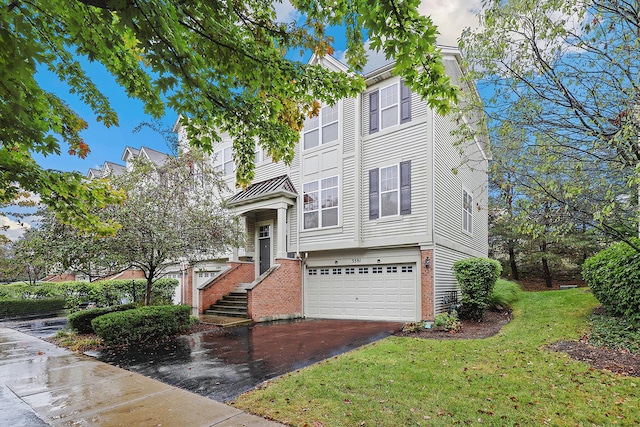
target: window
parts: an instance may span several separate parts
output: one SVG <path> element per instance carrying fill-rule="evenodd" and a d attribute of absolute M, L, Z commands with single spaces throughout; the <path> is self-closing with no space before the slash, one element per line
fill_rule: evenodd
<path fill-rule="evenodd" d="M 304 149 L 309 149 L 317 146 L 321 144 L 326 144 L 338 140 L 339 116 L 338 104 L 334 106 L 327 106 L 321 108 L 318 116 L 312 117 L 305 120 L 304 127 Z"/>
<path fill-rule="evenodd" d="M 371 170 L 369 172 L 369 213 L 370 219 L 376 219 L 380 217 L 399 215 L 406 215 L 411 213 L 411 161 L 404 161 L 399 164 Z"/>
<path fill-rule="evenodd" d="M 383 272 L 383 268 L 381 267 L 372 267 L 372 273 L 375 274 L 382 274 Z"/>
<path fill-rule="evenodd" d="M 235 167 L 233 160 L 232 151 L 232 147 L 227 147 L 214 153 L 214 169 L 217 171 L 221 171 L 225 176 L 233 174 Z"/>
<path fill-rule="evenodd" d="M 322 268 L 324 269 L 320 269 L 320 275 L 328 275 L 330 274 L 330 270 L 327 268 Z"/>
<path fill-rule="evenodd" d="M 309 269 L 308 271 L 308 275 L 310 276 L 314 276 L 317 275 L 318 272 L 317 269 Z"/>
<path fill-rule="evenodd" d="M 356 274 L 355 273 L 355 268 L 351 267 L 347 268 L 345 268 L 345 274 L 350 275 Z"/>
<path fill-rule="evenodd" d="M 398 165 L 394 165 L 386 168 L 380 168 L 380 215 L 384 217 L 385 216 L 398 215 L 398 210 L 399 192 Z"/>
<path fill-rule="evenodd" d="M 368 274 L 368 267 L 359 267 L 358 269 L 358 273 L 361 274 Z"/>
<path fill-rule="evenodd" d="M 336 275 L 341 275 L 342 273 L 342 269 L 340 268 L 334 268 L 333 270 L 333 274 Z"/>
<path fill-rule="evenodd" d="M 304 219 L 304 230 L 317 228 L 334 226 L 338 225 L 338 214 L 339 198 L 338 177 L 335 176 L 317 181 L 310 182 L 303 185 L 303 198 L 304 202 L 303 211 Z"/>
<path fill-rule="evenodd" d="M 390 266 L 386 268 L 387 272 L 388 273 L 397 273 L 397 266 Z"/>
<path fill-rule="evenodd" d="M 401 272 L 402 271 L 404 273 L 409 273 L 413 272 L 413 266 L 402 266 Z"/>
<path fill-rule="evenodd" d="M 462 215 L 462 227 L 464 231 L 468 233 L 472 233 L 473 229 L 472 222 L 473 224 L 473 196 L 467 191 L 463 189 L 462 200 L 463 204 Z"/>
<path fill-rule="evenodd" d="M 256 143 L 254 150 L 254 162 L 256 165 L 262 163 L 262 162 L 267 163 L 271 161 L 271 159 L 265 150 L 258 145 Z"/>
<path fill-rule="evenodd" d="M 384 87 L 369 94 L 369 134 L 397 125 L 398 123 L 402 124 L 411 121 L 411 91 L 402 81 L 385 87 Z"/>
<path fill-rule="evenodd" d="M 266 238 L 270 237 L 270 225 L 260 225 L 259 228 L 259 238 Z"/>

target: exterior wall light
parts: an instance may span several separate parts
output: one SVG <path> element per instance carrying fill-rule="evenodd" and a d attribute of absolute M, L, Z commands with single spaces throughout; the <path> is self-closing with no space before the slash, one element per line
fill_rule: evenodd
<path fill-rule="evenodd" d="M 429 256 L 428 255 L 425 259 L 424 264 L 426 269 L 429 269 L 430 267 L 430 261 L 431 261 Z"/>

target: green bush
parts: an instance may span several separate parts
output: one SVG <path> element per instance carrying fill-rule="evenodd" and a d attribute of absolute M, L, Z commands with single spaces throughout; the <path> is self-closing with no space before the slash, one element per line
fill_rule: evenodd
<path fill-rule="evenodd" d="M 32 285 L 21 283 L 1 286 L 0 299 L 25 299 L 48 298 L 66 298 L 66 308 L 73 312 L 79 310 L 82 304 L 88 302 L 93 302 L 99 307 L 107 307 L 120 304 L 124 300 L 131 302 L 140 302 L 144 301 L 146 285 L 146 279 L 129 279 L 125 280 L 108 280 L 91 282 L 77 281 L 39 283 Z M 151 303 L 155 305 L 164 305 L 171 304 L 178 283 L 178 279 L 164 278 L 153 283 Z"/>
<path fill-rule="evenodd" d="M 458 316 L 457 312 L 455 310 L 450 313 L 441 313 L 436 315 L 434 321 L 434 326 L 443 328 L 447 331 L 453 331 L 455 332 L 460 330 L 461 326 Z"/>
<path fill-rule="evenodd" d="M 133 309 L 137 306 L 134 302 L 128 304 L 118 305 L 110 307 L 101 307 L 88 309 L 75 312 L 68 316 L 67 321 L 71 329 L 81 334 L 85 334 L 94 333 L 94 331 L 91 323 L 93 319 L 108 313 Z"/>
<path fill-rule="evenodd" d="M 582 274 L 584 279 L 590 287 L 594 295 L 602 305 L 606 308 L 607 312 L 615 316 L 624 317 L 636 324 L 640 324 L 640 253 L 625 243 L 617 243 L 589 258 L 584 262 Z M 640 239 L 634 239 L 635 245 L 640 245 Z"/>
<path fill-rule="evenodd" d="M 117 345 L 126 345 L 161 340 L 187 329 L 190 324 L 190 317 L 191 307 L 184 305 L 170 306 L 146 306 L 131 310 L 109 313 L 93 319 L 92 327 L 105 344 L 110 346 Z"/>
<path fill-rule="evenodd" d="M 13 299 L 11 300 L 0 300 L 0 317 L 7 317 L 31 315 L 51 314 L 64 309 L 65 305 L 65 299 Z"/>
<path fill-rule="evenodd" d="M 491 293 L 502 269 L 499 262 L 485 258 L 469 258 L 454 262 L 453 268 L 455 275 L 461 290 L 461 306 L 458 313 L 461 318 L 466 318 L 480 321 L 489 306 Z"/>
<path fill-rule="evenodd" d="M 511 308 L 515 302 L 517 302 L 520 298 L 522 293 L 522 289 L 519 284 L 506 280 L 498 279 L 489 297 L 489 308 Z"/>

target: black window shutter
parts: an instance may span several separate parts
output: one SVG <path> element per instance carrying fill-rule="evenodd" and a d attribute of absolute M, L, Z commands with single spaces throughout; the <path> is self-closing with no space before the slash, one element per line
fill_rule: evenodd
<path fill-rule="evenodd" d="M 403 215 L 411 214 L 411 161 L 405 161 L 400 163 L 400 214 Z"/>
<path fill-rule="evenodd" d="M 379 216 L 379 169 L 373 169 L 369 171 L 369 219 L 377 219 Z"/>
<path fill-rule="evenodd" d="M 401 119 L 400 123 L 406 123 L 411 121 L 411 91 L 409 87 L 405 86 L 404 81 L 400 81 L 401 103 Z"/>
<path fill-rule="evenodd" d="M 379 103 L 378 90 L 370 93 L 369 96 L 369 134 L 376 133 L 379 129 Z"/>

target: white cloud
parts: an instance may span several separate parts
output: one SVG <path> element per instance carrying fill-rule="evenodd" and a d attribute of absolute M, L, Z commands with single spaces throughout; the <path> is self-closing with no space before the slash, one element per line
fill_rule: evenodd
<path fill-rule="evenodd" d="M 32 227 L 27 223 L 21 223 L 13 220 L 5 216 L 0 216 L 0 233 L 4 234 L 8 238 L 13 241 L 17 240 L 21 237 L 25 230 Z"/>
<path fill-rule="evenodd" d="M 292 5 L 288 0 L 282 0 L 280 1 L 276 1 L 273 3 L 276 13 L 276 21 L 278 22 L 289 23 L 293 21 L 297 21 L 301 14 Z"/>
<path fill-rule="evenodd" d="M 458 46 L 458 40 L 462 32 L 466 27 L 477 28 L 479 25 L 477 15 L 482 6 L 482 0 L 422 0 L 419 11 L 423 15 L 430 16 L 438 28 L 440 34 L 438 37 L 438 44 L 448 46 Z"/>

